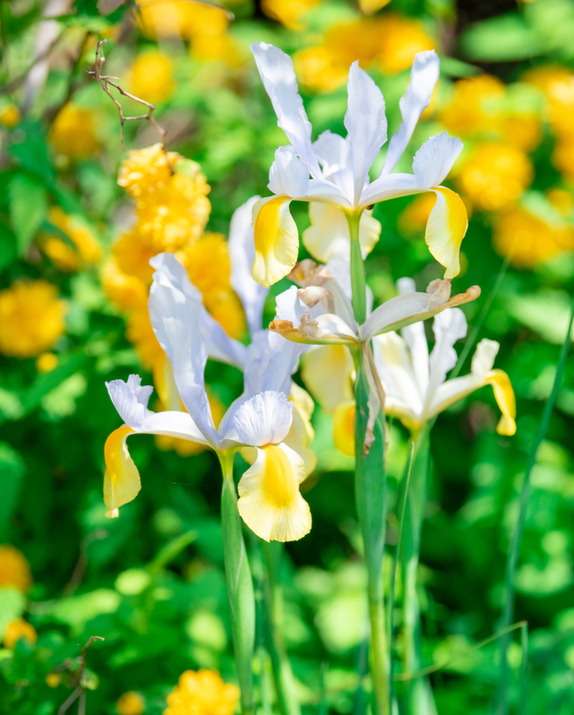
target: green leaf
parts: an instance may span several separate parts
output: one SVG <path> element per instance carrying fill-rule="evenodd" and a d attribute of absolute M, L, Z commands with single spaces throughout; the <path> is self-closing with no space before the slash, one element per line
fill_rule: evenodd
<path fill-rule="evenodd" d="M 46 395 L 57 387 L 65 380 L 78 371 L 86 359 L 86 355 L 78 354 L 72 356 L 68 359 L 61 362 L 54 370 L 39 375 L 27 393 L 24 400 L 24 407 L 27 414 L 38 406 Z"/>
<path fill-rule="evenodd" d="M 18 589 L 2 587 L 0 590 L 0 640 L 2 640 L 8 623 L 20 617 L 25 610 L 26 598 Z"/>
<path fill-rule="evenodd" d="M 17 253 L 17 247 L 16 238 L 11 230 L 0 222 L 0 271 L 9 266 L 16 257 Z"/>
<path fill-rule="evenodd" d="M 514 13 L 496 17 L 471 26 L 461 38 L 461 47 L 465 58 L 476 61 L 488 61 L 492 62 L 527 59 L 545 52 L 547 43 L 535 29 L 529 25 L 523 17 Z"/>
<path fill-rule="evenodd" d="M 24 254 L 46 215 L 48 207 L 47 192 L 42 183 L 32 176 L 25 174 L 18 174 L 10 181 L 9 188 L 10 216 L 13 229 L 16 233 L 18 250 L 20 255 Z"/>
<path fill-rule="evenodd" d="M 11 145 L 10 152 L 20 165 L 24 169 L 41 178 L 46 184 L 51 185 L 55 180 L 55 174 L 50 159 L 48 147 L 45 140 L 43 130 L 38 122 L 23 122 L 19 128 L 24 134 L 25 139 L 21 143 Z"/>
<path fill-rule="evenodd" d="M 7 443 L 0 442 L 0 472 L 1 476 L 0 483 L 0 540 L 4 539 L 9 521 L 13 511 L 22 479 L 25 469 L 24 463 L 20 454 L 16 451 Z"/>

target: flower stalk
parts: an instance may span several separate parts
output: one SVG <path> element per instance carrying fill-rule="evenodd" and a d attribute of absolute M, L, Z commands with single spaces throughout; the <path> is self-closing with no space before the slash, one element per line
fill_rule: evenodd
<path fill-rule="evenodd" d="M 237 498 L 233 474 L 233 454 L 226 453 L 220 455 L 223 478 L 221 508 L 225 571 L 231 611 L 234 649 L 237 675 L 241 691 L 241 715 L 254 715 L 252 662 L 255 636 L 255 601 L 252 577 L 243 536 L 240 517 L 237 506 Z"/>
<path fill-rule="evenodd" d="M 364 265 L 359 238 L 359 226 L 362 212 L 358 213 L 347 213 L 347 219 L 349 226 L 351 240 L 350 255 L 351 275 L 352 297 L 352 304 L 355 317 L 359 324 L 365 323 L 366 317 L 366 282 Z"/>

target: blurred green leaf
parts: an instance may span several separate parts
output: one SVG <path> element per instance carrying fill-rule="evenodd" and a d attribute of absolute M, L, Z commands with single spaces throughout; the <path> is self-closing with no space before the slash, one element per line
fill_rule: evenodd
<path fill-rule="evenodd" d="M 77 372 L 86 360 L 86 356 L 82 354 L 77 354 L 62 359 L 59 365 L 52 371 L 38 375 L 35 381 L 25 396 L 23 402 L 26 414 L 38 407 L 44 397 L 53 390 L 65 380 Z"/>
<path fill-rule="evenodd" d="M 65 598 L 57 601 L 34 604 L 31 610 L 39 616 L 49 616 L 69 625 L 79 632 L 87 622 L 102 614 L 111 614 L 116 612 L 121 602 L 121 597 L 119 593 L 110 589 L 100 588 L 81 595 Z"/>
<path fill-rule="evenodd" d="M 17 254 L 17 246 L 15 237 L 8 227 L 0 223 L 0 271 L 7 267 L 15 258 Z"/>
<path fill-rule="evenodd" d="M 497 16 L 471 26 L 463 35 L 461 39 L 461 48 L 465 57 L 474 61 L 480 61 L 497 62 L 513 60 L 521 60 L 542 54 L 546 48 L 546 43 L 535 28 L 531 27 L 523 17 L 515 13 Z"/>
<path fill-rule="evenodd" d="M 10 219 L 17 238 L 18 252 L 24 254 L 39 227 L 44 219 L 48 209 L 48 201 L 46 189 L 38 179 L 26 174 L 18 174 L 11 179 L 9 186 Z"/>
<path fill-rule="evenodd" d="M 26 597 L 18 589 L 12 588 L 0 587 L 0 640 L 2 640 L 8 623 L 20 617 L 24 612 L 26 604 Z"/>
<path fill-rule="evenodd" d="M 21 455 L 8 444 L 0 441 L 0 540 L 5 538 L 7 527 L 15 505 L 23 475 L 25 471 L 25 466 Z"/>
<path fill-rule="evenodd" d="M 48 185 L 52 184 L 55 179 L 55 174 L 50 159 L 44 131 L 38 122 L 24 122 L 19 126 L 19 130 L 23 133 L 24 140 L 20 143 L 10 145 L 10 151 L 13 156 L 18 162 L 22 168 L 39 177 Z"/>

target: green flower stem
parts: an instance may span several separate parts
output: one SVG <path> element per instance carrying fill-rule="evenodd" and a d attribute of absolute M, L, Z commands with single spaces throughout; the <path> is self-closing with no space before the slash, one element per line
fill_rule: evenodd
<path fill-rule="evenodd" d="M 361 213 L 356 214 L 347 214 L 347 218 L 350 230 L 351 244 L 350 255 L 352 298 L 352 304 L 355 317 L 360 326 L 366 321 L 366 284 L 364 264 L 362 256 L 359 238 L 359 228 Z"/>
<path fill-rule="evenodd" d="M 387 502 L 387 488 L 384 467 L 385 434 L 384 419 L 381 409 L 370 426 L 369 399 L 371 389 L 368 377 L 368 358 L 365 345 L 356 357 L 357 373 L 355 384 L 356 413 L 355 420 L 355 494 L 358 516 L 363 538 L 366 564 L 368 575 L 368 594 L 371 635 L 370 661 L 377 715 L 389 715 L 391 695 L 390 680 L 390 659 L 386 633 L 382 566 L 385 541 Z M 367 433 L 369 426 L 374 438 L 369 448 L 365 448 Z"/>
<path fill-rule="evenodd" d="M 431 425 L 424 423 L 417 435 L 413 435 L 415 445 L 410 480 L 408 488 L 400 557 L 403 585 L 403 633 L 404 637 L 403 660 L 403 672 L 412 673 L 421 669 L 421 652 L 420 611 L 416 588 L 416 578 L 420 553 L 421 534 L 427 495 L 427 486 L 430 461 L 430 443 L 429 436 Z M 421 712 L 429 710 L 424 704 L 432 696 L 427 683 L 420 678 L 406 681 L 406 699 L 408 712 Z"/>
<path fill-rule="evenodd" d="M 255 635 L 255 601 L 252 577 L 242 532 L 241 522 L 237 506 L 237 499 L 233 474 L 233 454 L 220 455 L 223 477 L 221 509 L 225 570 L 232 617 L 232 627 L 237 675 L 241 691 L 241 715 L 254 715 L 252 660 L 253 656 Z"/>
<path fill-rule="evenodd" d="M 536 462 L 538 450 L 547 433 L 552 412 L 562 384 L 567 358 L 571 343 L 571 337 L 574 320 L 574 301 L 573 301 L 566 335 L 561 350 L 551 394 L 546 402 L 536 437 L 532 445 L 527 464 L 520 499 L 519 513 L 512 537 L 507 562 L 505 581 L 505 601 L 502 619 L 500 625 L 504 629 L 510 625 L 514 616 L 514 584 L 519 555 L 522 536 L 531 488 L 530 477 Z M 508 633 L 501 640 L 501 658 L 500 663 L 501 671 L 500 686 L 496 710 L 496 715 L 505 715 L 508 711 L 508 663 L 507 654 L 510 638 Z"/>
<path fill-rule="evenodd" d="M 266 613 L 267 617 L 265 626 L 279 708 L 282 715 L 300 715 L 301 711 L 299 703 L 295 694 L 294 679 L 290 663 L 285 650 L 281 629 L 283 597 L 282 591 L 279 581 L 279 569 L 284 550 L 283 544 L 276 542 L 269 543 L 261 541 L 265 564 L 264 595 Z"/>

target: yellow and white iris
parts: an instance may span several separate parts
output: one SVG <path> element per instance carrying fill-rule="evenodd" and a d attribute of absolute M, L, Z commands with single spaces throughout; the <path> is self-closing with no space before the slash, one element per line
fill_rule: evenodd
<path fill-rule="evenodd" d="M 117 516 L 119 507 L 135 498 L 141 487 L 139 473 L 127 450 L 126 439 L 135 432 L 165 435 L 191 441 L 211 448 L 224 458 L 245 446 L 255 450 L 255 461 L 240 480 L 238 510 L 249 527 L 262 539 L 283 541 L 302 538 L 311 529 L 311 515 L 308 505 L 300 495 L 299 485 L 314 466 L 285 442 L 295 446 L 307 444 L 300 428 L 294 430 L 294 403 L 288 399 L 291 392 L 291 375 L 297 366 L 301 348 L 265 331 L 258 332 L 250 347 L 238 350 L 239 344 L 218 332 L 215 321 L 209 322 L 197 291 L 190 282 L 185 269 L 173 254 L 160 254 L 151 260 L 156 271 L 150 294 L 150 317 L 156 336 L 170 363 L 176 388 L 187 411 L 168 410 L 157 414 L 146 407 L 153 388 L 141 386 L 141 377 L 132 374 L 127 382 L 115 380 L 107 384 L 110 396 L 125 424 L 110 435 L 105 446 L 106 468 L 104 495 L 108 517 Z M 208 353 L 244 366 L 245 387 L 243 395 L 233 403 L 216 430 L 204 381 L 204 372 Z"/>
<path fill-rule="evenodd" d="M 291 59 L 279 49 L 266 43 L 256 43 L 251 46 L 263 83 L 275 110 L 279 125 L 285 132 L 291 144 L 277 149 L 269 177 L 269 188 L 274 194 L 257 202 L 253 210 L 256 253 L 251 275 L 261 284 L 269 286 L 288 274 L 296 264 L 298 251 L 298 231 L 289 211 L 290 200 L 310 201 L 311 227 L 302 235 L 306 247 L 318 260 L 326 261 L 348 249 L 350 238 L 349 228 L 341 218 L 359 216 L 359 240 L 364 252 L 370 251 L 378 239 L 380 227 L 370 214 L 372 205 L 392 198 L 425 192 L 434 192 L 436 200 L 428 221 L 425 236 L 430 252 L 446 269 L 445 278 L 450 279 L 459 274 L 459 250 L 467 225 L 467 213 L 460 196 L 442 185 L 462 148 L 461 141 L 444 133 L 429 139 L 415 154 L 412 174 L 392 173 L 406 148 L 422 113 L 427 106 L 439 75 L 439 59 L 434 50 L 419 53 L 413 62 L 410 85 L 399 103 L 403 122 L 390 141 L 385 161 L 379 177 L 370 182 L 369 171 L 387 139 L 387 125 L 383 95 L 370 77 L 354 62 L 350 68 L 348 84 L 348 107 L 344 122 L 348 133 L 346 139 L 327 130 L 314 142 L 310 141 L 312 129 L 300 97 Z M 328 205 L 322 209 L 315 207 L 316 203 Z"/>

